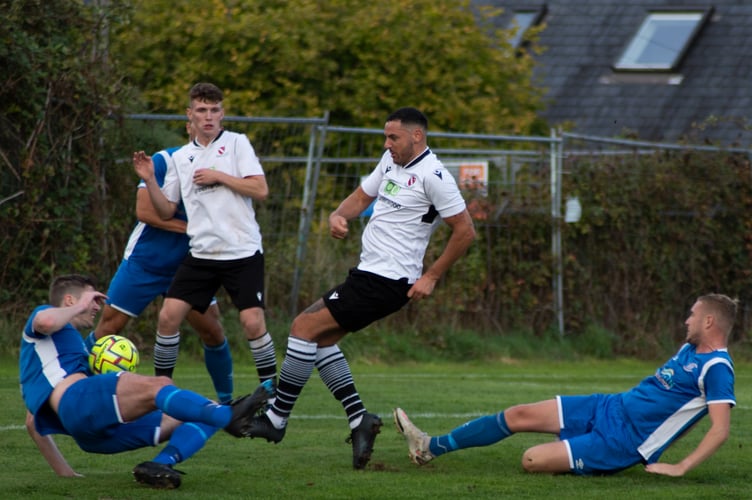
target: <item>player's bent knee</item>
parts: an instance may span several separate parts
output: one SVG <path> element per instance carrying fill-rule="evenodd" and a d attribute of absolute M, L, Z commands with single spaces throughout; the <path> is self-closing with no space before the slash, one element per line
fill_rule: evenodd
<path fill-rule="evenodd" d="M 568 457 L 559 448 L 560 441 L 555 444 L 551 443 L 546 445 L 539 445 L 528 449 L 523 453 L 522 462 L 522 467 L 526 472 L 535 473 L 561 473 L 570 471 Z"/>
<path fill-rule="evenodd" d="M 521 464 L 523 468 L 526 472 L 537 472 L 536 467 L 535 455 L 528 448 L 523 454 Z"/>

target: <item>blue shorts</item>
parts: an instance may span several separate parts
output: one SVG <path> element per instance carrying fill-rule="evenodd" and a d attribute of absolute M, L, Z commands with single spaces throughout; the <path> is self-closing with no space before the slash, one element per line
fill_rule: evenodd
<path fill-rule="evenodd" d="M 136 262 L 124 259 L 119 266 L 109 285 L 107 304 L 119 311 L 133 318 L 138 317 L 153 300 L 160 296 L 165 296 L 173 279 L 173 274 L 165 275 L 148 271 Z M 216 304 L 216 297 L 212 297 L 209 305 Z"/>
<path fill-rule="evenodd" d="M 119 266 L 109 285 L 107 304 L 131 317 L 137 317 L 156 297 L 165 295 L 172 281 L 173 274 L 158 274 L 147 271 L 137 263 L 124 259 Z"/>
<path fill-rule="evenodd" d="M 616 395 L 595 394 L 587 396 L 557 396 L 561 428 L 560 437 L 566 445 L 569 454 L 570 468 L 573 473 L 584 475 L 609 474 L 617 472 L 642 462 L 643 458 L 638 452 L 638 439 L 629 429 L 624 417 L 622 404 Z"/>
<path fill-rule="evenodd" d="M 124 423 L 119 412 L 116 395 L 116 389 L 118 378 L 124 371 L 87 377 L 75 383 L 68 388 L 61 399 L 58 410 L 59 419 L 66 430 L 76 442 L 82 450 L 93 453 L 110 454 L 127 451 L 159 444 L 162 412 L 155 410 L 131 422 Z"/>

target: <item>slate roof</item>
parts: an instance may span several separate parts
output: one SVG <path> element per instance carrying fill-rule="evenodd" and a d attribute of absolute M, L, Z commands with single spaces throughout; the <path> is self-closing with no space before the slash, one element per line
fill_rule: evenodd
<path fill-rule="evenodd" d="M 538 42 L 546 51 L 537 57 L 536 76 L 546 92 L 548 106 L 543 115 L 552 126 L 567 122 L 575 124 L 568 131 L 591 135 L 669 142 L 711 143 L 726 146 L 752 147 L 752 0 L 652 0 L 555 0 L 551 1 L 486 0 L 475 3 L 493 4 L 505 10 L 498 20 L 499 27 L 507 27 L 515 10 L 529 10 L 533 7 L 545 5 L 547 12 L 543 20 L 545 27 Z M 612 67 L 649 12 L 662 9 L 705 9 L 714 7 L 712 16 L 687 51 L 676 71 L 669 73 L 627 73 L 614 71 Z M 681 82 L 677 84 L 666 83 L 670 77 Z M 708 125 L 712 116 L 717 119 L 712 126 Z"/>

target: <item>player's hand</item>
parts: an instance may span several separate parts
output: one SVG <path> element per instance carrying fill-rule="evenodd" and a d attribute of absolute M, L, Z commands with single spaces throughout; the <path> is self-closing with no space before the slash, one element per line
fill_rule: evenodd
<path fill-rule="evenodd" d="M 424 274 L 412 285 L 407 294 L 410 299 L 414 301 L 420 300 L 431 295 L 433 293 L 437 280 L 430 276 Z"/>
<path fill-rule="evenodd" d="M 82 293 L 79 302 L 83 307 L 84 309 L 94 305 L 98 306 L 97 307 L 97 312 L 105 302 L 108 297 L 104 293 L 97 291 L 93 290 L 89 290 Z"/>
<path fill-rule="evenodd" d="M 347 236 L 348 232 L 348 221 L 343 216 L 333 214 L 329 216 L 330 234 L 333 238 L 338 239 L 343 239 Z"/>
<path fill-rule="evenodd" d="M 204 168 L 200 168 L 195 171 L 193 177 L 193 182 L 198 185 L 203 186 L 209 186 L 220 183 L 222 172 L 212 169 Z"/>
<path fill-rule="evenodd" d="M 154 177 L 154 168 L 151 156 L 149 156 L 143 151 L 138 151 L 133 154 L 133 163 L 136 174 L 145 181 L 151 181 Z"/>
<path fill-rule="evenodd" d="M 679 477 L 684 475 L 684 469 L 678 465 L 674 464 L 662 463 L 653 463 L 645 466 L 645 471 L 651 473 L 665 475 L 675 477 Z"/>
<path fill-rule="evenodd" d="M 60 477 L 85 477 L 83 474 L 79 473 L 72 469 L 60 472 L 56 474 Z"/>

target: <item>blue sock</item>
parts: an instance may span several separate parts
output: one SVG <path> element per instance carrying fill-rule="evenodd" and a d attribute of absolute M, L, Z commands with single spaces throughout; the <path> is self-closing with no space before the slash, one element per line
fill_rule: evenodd
<path fill-rule="evenodd" d="M 169 415 L 184 422 L 199 422 L 216 427 L 223 428 L 229 424 L 232 414 L 232 409 L 228 406 L 215 404 L 205 397 L 191 391 L 181 389 L 173 385 L 167 385 L 158 391 L 155 401 L 157 408 Z"/>
<path fill-rule="evenodd" d="M 430 451 L 434 456 L 438 456 L 448 452 L 471 447 L 485 446 L 496 443 L 512 434 L 506 423 L 503 412 L 497 414 L 485 416 L 466 423 L 445 435 L 431 438 L 429 447 Z"/>
<path fill-rule="evenodd" d="M 167 445 L 153 460 L 154 462 L 171 465 L 179 463 L 189 458 L 202 448 L 210 437 L 217 432 L 218 428 L 204 424 L 203 423 L 183 423 L 175 429 Z"/>
<path fill-rule="evenodd" d="M 89 335 L 84 339 L 84 343 L 87 349 L 90 353 L 92 349 L 97 340 L 95 336 L 95 332 L 93 331 L 89 333 Z"/>
<path fill-rule="evenodd" d="M 228 341 L 226 340 L 220 345 L 211 347 L 204 345 L 204 354 L 205 364 L 212 381 L 219 400 L 222 403 L 229 402 L 232 398 L 233 386 L 233 364 Z"/>

